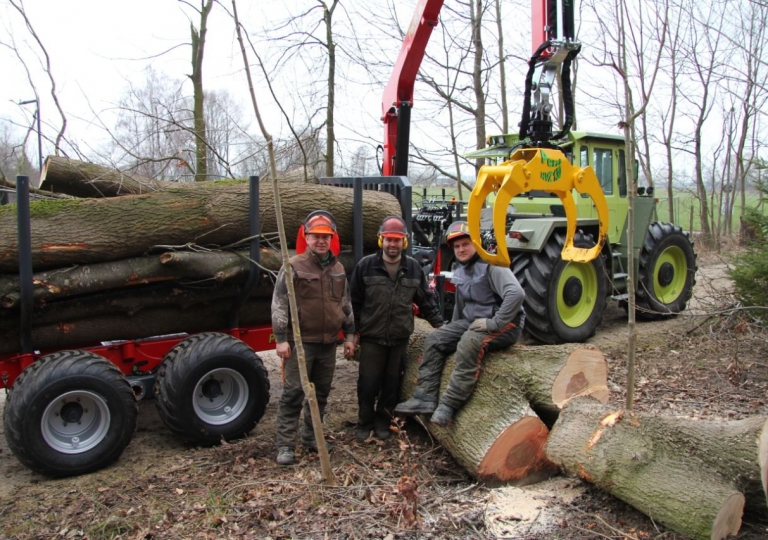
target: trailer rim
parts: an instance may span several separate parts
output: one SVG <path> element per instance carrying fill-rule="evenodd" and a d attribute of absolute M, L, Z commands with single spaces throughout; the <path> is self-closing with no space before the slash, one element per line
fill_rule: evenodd
<path fill-rule="evenodd" d="M 94 448 L 104 440 L 108 433 L 111 422 L 111 417 L 106 400 L 101 396 L 93 392 L 84 390 L 75 390 L 60 395 L 46 407 L 41 419 L 41 433 L 45 441 L 52 449 L 65 454 L 78 454 L 86 452 Z"/>
<path fill-rule="evenodd" d="M 219 368 L 209 372 L 199 379 L 195 387 L 192 404 L 196 415 L 203 421 L 212 425 L 223 425 L 242 414 L 248 404 L 249 394 L 248 382 L 238 371 L 228 368 Z"/>

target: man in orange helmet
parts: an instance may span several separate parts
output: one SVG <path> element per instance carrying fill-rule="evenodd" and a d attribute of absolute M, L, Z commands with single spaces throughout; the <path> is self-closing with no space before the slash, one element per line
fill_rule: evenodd
<path fill-rule="evenodd" d="M 308 377 L 314 385 L 321 418 L 328 399 L 335 369 L 337 341 L 341 330 L 345 333 L 344 354 L 347 358 L 354 356 L 354 320 L 345 269 L 330 250 L 332 238 L 337 234 L 335 221 L 328 211 L 316 211 L 309 214 L 303 226 L 308 249 L 303 253 L 290 258 L 300 319 L 299 323 Z M 303 407 L 304 419 L 301 437 L 302 444 L 310 450 L 317 450 L 311 416 L 301 383 L 295 346 L 293 340 L 292 326 L 284 268 L 281 268 L 275 284 L 272 303 L 272 321 L 276 342 L 276 353 L 283 360 L 284 386 L 278 407 L 277 426 L 278 465 L 290 465 L 294 463 L 296 441 L 300 415 Z"/>
<path fill-rule="evenodd" d="M 408 240 L 408 231 L 404 220 L 398 216 L 389 216 L 382 221 L 379 230 L 379 243 L 381 250 L 360 260 L 353 271 L 350 282 L 353 310 L 361 349 L 357 390 L 359 410 L 357 436 L 359 442 L 365 441 L 373 430 L 378 438 L 383 440 L 388 438 L 392 410 L 398 401 L 403 358 L 414 327 L 413 303 L 418 306 L 420 315 L 437 328 L 444 323 L 419 262 L 404 253 Z"/>
<path fill-rule="evenodd" d="M 413 398 L 397 405 L 394 413 L 406 415 L 431 414 L 430 421 L 441 426 L 447 425 L 459 408 L 469 399 L 480 372 L 485 352 L 501 349 L 516 343 L 522 333 L 525 317 L 523 307 L 524 291 L 513 273 L 508 267 L 491 266 L 481 260 L 471 240 L 467 223 L 463 221 L 456 221 L 446 230 L 446 239 L 460 265 L 454 272 L 451 281 L 456 287 L 456 300 L 451 322 L 427 336 L 419 370 L 417 385 Z M 438 400 L 441 375 L 447 357 L 455 352 L 455 364 L 448 385 Z"/>

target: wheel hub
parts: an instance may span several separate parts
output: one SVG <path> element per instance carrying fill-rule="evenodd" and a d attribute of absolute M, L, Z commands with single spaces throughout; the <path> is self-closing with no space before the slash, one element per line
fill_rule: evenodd
<path fill-rule="evenodd" d="M 568 307 L 572 307 L 578 304 L 581 299 L 583 292 L 583 286 L 579 278 L 571 276 L 567 280 L 563 288 L 563 301 Z"/>
<path fill-rule="evenodd" d="M 74 402 L 69 402 L 64 405 L 61 409 L 60 415 L 63 421 L 69 423 L 75 423 L 80 422 L 83 415 L 83 408 L 80 403 Z"/>
<path fill-rule="evenodd" d="M 658 281 L 660 285 L 665 287 L 670 285 L 674 281 L 675 271 L 674 266 L 669 262 L 664 262 L 659 269 L 658 276 Z"/>
<path fill-rule="evenodd" d="M 212 378 L 204 383 L 203 388 L 203 395 L 208 398 L 212 400 L 222 395 L 223 394 L 220 382 L 213 378 Z"/>

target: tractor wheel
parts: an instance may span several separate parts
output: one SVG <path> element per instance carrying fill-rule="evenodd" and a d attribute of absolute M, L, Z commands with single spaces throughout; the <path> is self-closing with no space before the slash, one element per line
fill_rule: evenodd
<path fill-rule="evenodd" d="M 101 356 L 85 351 L 69 350 L 47 355 L 30 365 L 15 381 L 4 410 L 4 427 L 8 446 L 21 462 L 35 472 L 54 477 L 74 476 L 98 470 L 117 460 L 130 441 L 136 426 L 137 406 L 134 394 L 125 376 L 110 362 Z"/>
<path fill-rule="evenodd" d="M 253 429 L 264 414 L 269 398 L 269 380 L 262 361 L 247 344 L 227 334 L 215 333 L 200 333 L 192 336 L 179 343 L 167 353 L 158 371 L 155 384 L 156 405 L 161 418 L 170 429 L 184 439 L 195 444 L 210 445 L 244 436 Z"/>
<path fill-rule="evenodd" d="M 540 253 L 517 253 L 514 257 L 512 269 L 526 293 L 524 305 L 526 313 L 525 331 L 537 341 L 547 344 L 570 342 L 582 342 L 594 335 L 606 306 L 608 287 L 604 262 L 602 255 L 589 263 L 577 263 L 565 261 L 560 257 L 566 236 L 561 232 L 556 231 Z M 573 243 L 578 247 L 588 248 L 595 245 L 594 238 L 577 232 Z"/>
<path fill-rule="evenodd" d="M 683 311 L 692 295 L 696 270 L 696 256 L 691 239 L 680 227 L 669 223 L 652 222 L 649 226 L 640 255 L 638 281 L 636 289 L 636 317 L 648 320 L 655 320 L 676 315 Z"/>

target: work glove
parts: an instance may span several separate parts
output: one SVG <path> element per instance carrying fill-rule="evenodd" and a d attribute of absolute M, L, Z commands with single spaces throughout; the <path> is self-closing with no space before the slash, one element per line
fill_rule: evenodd
<path fill-rule="evenodd" d="M 489 327 L 489 320 L 485 318 L 475 319 L 470 325 L 468 329 L 477 332 L 489 332 L 488 325 Z"/>

